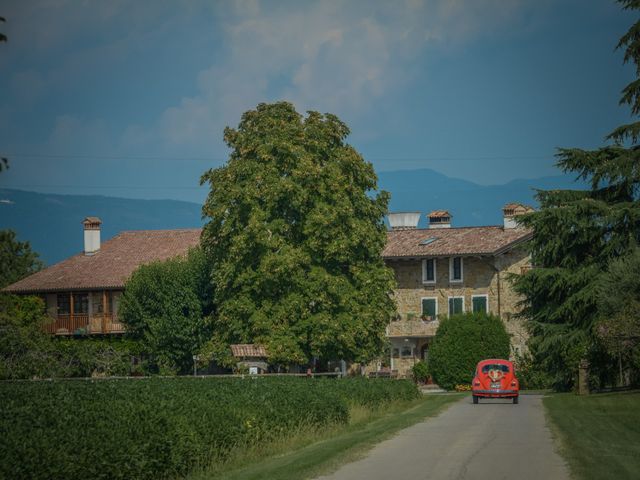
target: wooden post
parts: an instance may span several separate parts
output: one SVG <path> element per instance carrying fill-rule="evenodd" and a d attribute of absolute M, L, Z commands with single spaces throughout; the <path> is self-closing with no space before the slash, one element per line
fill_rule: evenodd
<path fill-rule="evenodd" d="M 581 359 L 579 366 L 578 389 L 578 395 L 590 395 L 589 386 L 589 362 L 585 359 Z"/>
<path fill-rule="evenodd" d="M 73 328 L 74 324 L 74 301 L 73 294 L 71 291 L 69 294 L 70 301 L 69 314 L 69 320 L 68 327 L 69 333 L 74 333 L 72 332 L 76 329 Z"/>
<path fill-rule="evenodd" d="M 107 333 L 107 318 L 108 308 L 106 290 L 103 290 L 102 301 L 102 333 Z"/>

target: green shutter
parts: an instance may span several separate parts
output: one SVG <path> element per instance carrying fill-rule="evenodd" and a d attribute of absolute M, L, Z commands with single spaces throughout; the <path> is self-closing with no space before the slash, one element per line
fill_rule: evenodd
<path fill-rule="evenodd" d="M 473 297 L 472 302 L 473 312 L 486 312 L 487 310 L 487 297 L 481 296 L 483 297 Z"/>
<path fill-rule="evenodd" d="M 436 299 L 432 298 L 427 298 L 429 299 L 422 299 L 422 315 L 431 317 L 435 320 L 436 314 Z"/>

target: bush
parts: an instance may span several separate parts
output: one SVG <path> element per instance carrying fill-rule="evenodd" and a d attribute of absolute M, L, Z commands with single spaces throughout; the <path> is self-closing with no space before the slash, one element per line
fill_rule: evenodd
<path fill-rule="evenodd" d="M 120 338 L 91 339 L 87 338 L 56 338 L 44 331 L 44 325 L 52 320 L 45 314 L 44 303 L 38 297 L 20 296 L 0 294 L 0 380 L 67 377 L 116 376 L 129 375 L 132 367 L 131 362 L 132 357 L 141 357 L 141 347 L 137 342 Z"/>
<path fill-rule="evenodd" d="M 436 333 L 430 352 L 430 370 L 434 380 L 440 387 L 449 390 L 460 384 L 469 384 L 473 378 L 476 365 L 481 360 L 489 358 L 508 358 L 510 351 L 510 339 L 501 320 L 497 317 L 483 313 L 466 313 L 443 319 Z"/>
<path fill-rule="evenodd" d="M 549 389 L 553 387 L 553 377 L 547 372 L 543 368 L 539 363 L 534 361 L 533 357 L 529 354 L 521 356 L 516 356 L 515 363 L 515 372 L 518 379 L 521 389 L 533 389 L 537 390 L 544 389 Z"/>
<path fill-rule="evenodd" d="M 0 384 L 0 433 L 0 449 L 4 457 L 0 465 L 0 478 L 22 478 L 39 479 L 62 478 L 68 480 L 94 478 L 111 479 L 151 479 L 183 476 L 196 467 L 226 459 L 232 450 L 278 438 L 302 426 L 320 428 L 331 424 L 348 422 L 349 404 L 378 407 L 392 400 L 416 399 L 420 393 L 412 382 L 371 379 L 259 378 L 191 378 L 185 377 L 139 379 L 30 382 L 7 382 Z"/>
<path fill-rule="evenodd" d="M 428 364 L 424 361 L 420 361 L 412 367 L 412 374 L 413 380 L 417 383 L 426 383 L 428 380 L 430 374 Z"/>

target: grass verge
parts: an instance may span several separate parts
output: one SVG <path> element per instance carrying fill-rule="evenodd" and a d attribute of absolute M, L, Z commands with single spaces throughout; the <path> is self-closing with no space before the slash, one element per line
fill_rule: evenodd
<path fill-rule="evenodd" d="M 569 464 L 574 477 L 581 479 L 593 479 L 614 478 L 618 480 L 638 478 L 640 470 L 640 392 L 631 392 L 578 396 L 574 394 L 556 394 L 545 397 L 543 401 L 554 432 L 559 439 L 561 445 L 560 452 Z"/>
<path fill-rule="evenodd" d="M 401 430 L 428 417 L 435 415 L 465 394 L 454 395 L 433 395 L 410 402 L 394 402 L 376 410 L 369 410 L 363 407 L 355 407 L 351 409 L 350 422 L 345 426 L 334 425 L 320 431 L 304 428 L 280 440 L 266 445 L 254 447 L 237 455 L 222 465 L 214 465 L 203 471 L 195 473 L 188 477 L 189 480 L 221 479 L 226 480 L 255 480 L 267 478 L 271 480 L 299 480 L 311 478 L 334 470 L 342 464 L 359 458 L 371 447 Z"/>

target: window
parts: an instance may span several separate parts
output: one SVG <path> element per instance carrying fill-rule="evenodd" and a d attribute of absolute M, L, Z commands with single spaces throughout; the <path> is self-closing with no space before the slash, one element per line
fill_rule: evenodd
<path fill-rule="evenodd" d="M 488 312 L 488 295 L 472 295 L 472 312 Z"/>
<path fill-rule="evenodd" d="M 464 311 L 464 297 L 449 297 L 449 315 L 457 314 L 459 313 L 463 313 Z"/>
<path fill-rule="evenodd" d="M 427 259 L 423 260 L 423 274 L 422 278 L 424 284 L 436 284 L 436 260 L 432 258 L 433 259 Z"/>
<path fill-rule="evenodd" d="M 399 358 L 400 356 L 400 349 L 398 348 L 393 348 L 392 351 L 392 357 L 395 358 Z"/>
<path fill-rule="evenodd" d="M 70 312 L 70 297 L 68 293 L 63 294 L 57 294 L 57 310 L 59 315 L 68 315 Z"/>
<path fill-rule="evenodd" d="M 450 282 L 463 282 L 463 261 L 462 257 L 451 257 L 450 260 Z"/>
<path fill-rule="evenodd" d="M 403 346 L 401 349 L 401 357 L 404 358 L 408 358 L 413 357 L 413 351 L 412 347 L 408 346 Z"/>
<path fill-rule="evenodd" d="M 74 294 L 73 297 L 74 310 L 74 314 L 88 314 L 88 294 L 83 293 L 81 294 Z"/>
<path fill-rule="evenodd" d="M 427 320 L 435 320 L 437 313 L 437 298 L 422 298 L 422 318 L 426 317 Z"/>
<path fill-rule="evenodd" d="M 485 374 L 492 370 L 502 371 L 504 373 L 509 373 L 509 368 L 507 365 L 501 364 L 486 364 L 482 367 L 481 372 Z"/>

